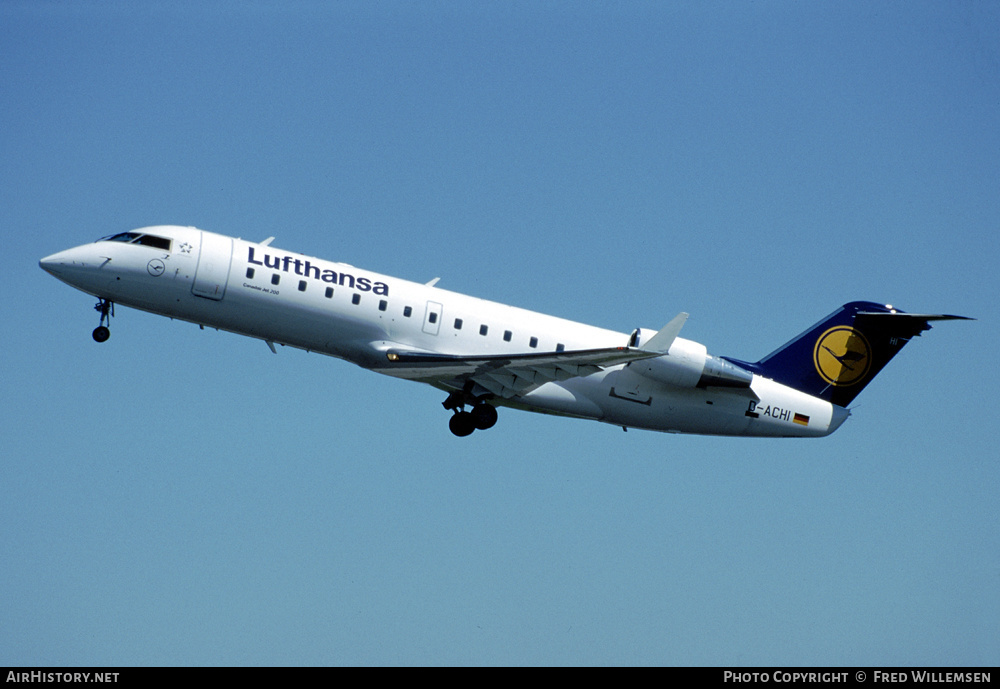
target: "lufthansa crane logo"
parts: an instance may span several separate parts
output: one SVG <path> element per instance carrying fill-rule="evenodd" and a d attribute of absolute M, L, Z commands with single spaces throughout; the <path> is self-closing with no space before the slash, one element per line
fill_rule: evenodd
<path fill-rule="evenodd" d="M 867 375 L 871 361 L 871 348 L 867 340 L 861 332 L 849 326 L 837 326 L 827 330 L 817 340 L 813 355 L 815 367 L 820 376 L 829 383 L 836 386 L 850 386 L 862 381 Z"/>

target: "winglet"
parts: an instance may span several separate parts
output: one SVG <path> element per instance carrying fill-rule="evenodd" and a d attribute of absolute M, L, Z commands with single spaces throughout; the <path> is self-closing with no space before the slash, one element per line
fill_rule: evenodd
<path fill-rule="evenodd" d="M 689 315 L 687 312 L 681 312 L 648 341 L 640 346 L 641 350 L 666 354 L 679 334 Z"/>

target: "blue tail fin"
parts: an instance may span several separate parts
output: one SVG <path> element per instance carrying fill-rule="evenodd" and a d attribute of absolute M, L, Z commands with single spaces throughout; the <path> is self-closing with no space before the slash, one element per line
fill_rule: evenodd
<path fill-rule="evenodd" d="M 809 329 L 756 363 L 732 361 L 760 375 L 841 406 L 847 406 L 899 351 L 913 337 L 930 328 L 929 320 L 971 320 L 961 316 L 909 314 L 880 304 L 859 301 L 846 304 Z"/>

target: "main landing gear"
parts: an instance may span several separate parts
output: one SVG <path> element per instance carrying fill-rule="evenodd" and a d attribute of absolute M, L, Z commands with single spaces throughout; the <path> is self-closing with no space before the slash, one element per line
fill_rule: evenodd
<path fill-rule="evenodd" d="M 104 324 L 110 325 L 110 318 L 114 316 L 114 303 L 108 300 L 99 298 L 99 302 L 94 307 L 101 315 L 99 327 L 95 328 L 92 334 L 94 340 L 100 344 L 108 340 L 110 336 L 110 329 Z"/>
<path fill-rule="evenodd" d="M 487 430 L 496 424 L 498 417 L 497 409 L 483 399 L 477 399 L 466 393 L 453 392 L 443 403 L 446 409 L 453 410 L 454 414 L 449 421 L 449 428 L 454 435 L 461 437 L 469 436 L 475 430 Z M 467 404 L 472 406 L 471 411 L 464 411 Z"/>

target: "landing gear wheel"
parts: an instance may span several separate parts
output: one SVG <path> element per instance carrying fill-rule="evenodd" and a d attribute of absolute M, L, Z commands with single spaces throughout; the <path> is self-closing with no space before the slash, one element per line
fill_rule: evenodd
<path fill-rule="evenodd" d="M 453 434 L 459 437 L 464 437 L 470 435 L 476 428 L 473 416 L 470 412 L 460 411 L 452 416 L 449 422 L 449 428 Z"/>
<path fill-rule="evenodd" d="M 498 413 L 495 407 L 490 404 L 482 403 L 476 405 L 471 412 L 473 422 L 476 429 L 483 430 L 489 429 L 495 425 L 498 419 Z"/>
<path fill-rule="evenodd" d="M 100 315 L 100 324 L 92 333 L 93 338 L 97 343 L 102 343 L 108 340 L 110 336 L 110 332 L 108 326 L 111 318 L 114 314 L 114 303 L 100 297 L 98 303 L 94 306 Z"/>

